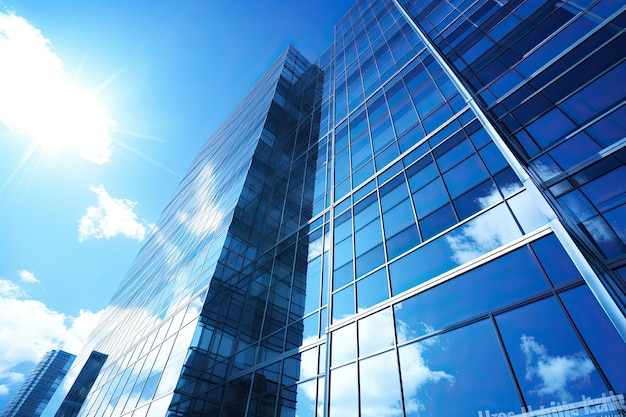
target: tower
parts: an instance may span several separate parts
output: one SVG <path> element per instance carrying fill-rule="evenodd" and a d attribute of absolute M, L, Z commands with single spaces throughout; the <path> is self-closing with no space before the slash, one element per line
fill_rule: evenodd
<path fill-rule="evenodd" d="M 624 300 L 624 140 L 626 129 L 621 115 L 626 95 L 616 81 L 624 75 L 624 50 L 623 7 L 619 2 L 525 1 L 362 1 L 357 2 L 335 28 L 335 42 L 312 64 L 291 47 L 278 58 L 200 152 L 127 275 L 81 357 L 95 348 L 109 356 L 82 408 L 80 416 L 413 416 L 518 414 L 544 409 L 539 413 L 609 411 L 622 407 L 626 384 Z"/>
<path fill-rule="evenodd" d="M 46 353 L 33 369 L 18 391 L 0 415 L 3 417 L 36 417 L 40 416 L 66 374 L 75 358 L 75 355 L 62 351 L 53 350 Z"/>

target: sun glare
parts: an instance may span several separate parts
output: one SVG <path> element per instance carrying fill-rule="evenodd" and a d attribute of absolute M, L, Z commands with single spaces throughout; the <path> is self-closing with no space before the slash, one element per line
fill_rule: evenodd
<path fill-rule="evenodd" d="M 94 96 L 66 76 L 61 61 L 52 48 L 50 41 L 43 36 L 40 31 L 24 19 L 12 13 L 5 14 L 0 12 L 0 92 L 0 121 L 13 131 L 28 136 L 46 149 L 71 149 L 77 151 L 81 157 L 98 164 L 103 164 L 109 161 L 111 152 L 111 143 L 110 130 L 116 123 L 102 110 Z"/>

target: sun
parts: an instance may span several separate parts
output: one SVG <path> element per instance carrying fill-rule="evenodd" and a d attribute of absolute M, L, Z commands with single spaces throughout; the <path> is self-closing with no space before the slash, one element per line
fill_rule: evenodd
<path fill-rule="evenodd" d="M 45 149 L 55 150 L 64 149 L 72 149 L 77 151 L 81 157 L 97 164 L 103 164 L 109 161 L 111 153 L 111 141 L 110 130 L 115 126 L 115 122 L 102 110 L 94 96 L 79 86 L 68 82 L 62 82 L 58 84 L 42 87 L 41 95 L 42 101 L 31 108 L 29 113 L 33 120 L 28 133 Z"/>
<path fill-rule="evenodd" d="M 95 95 L 80 86 L 76 81 L 69 78 L 65 72 L 61 60 L 57 55 L 48 39 L 26 20 L 12 13 L 4 13 L 0 12 L 0 90 L 0 121 L 12 131 L 31 138 L 44 149 L 52 150 L 69 149 L 77 151 L 81 157 L 97 164 L 103 164 L 109 161 L 111 153 L 111 138 L 110 131 L 116 124 L 100 106 Z"/>

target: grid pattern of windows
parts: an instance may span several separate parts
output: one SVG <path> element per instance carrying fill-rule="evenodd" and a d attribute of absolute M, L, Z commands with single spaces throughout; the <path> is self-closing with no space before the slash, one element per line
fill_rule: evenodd
<path fill-rule="evenodd" d="M 73 362 L 76 357 L 68 352 L 53 350 L 46 353 L 33 369 L 18 391 L 8 404 L 0 415 L 3 417 L 39 417 L 42 413 L 68 371 Z"/>
<path fill-rule="evenodd" d="M 545 195 L 571 218 L 597 234 L 601 220 L 614 231 L 597 245 L 617 274 L 626 275 L 622 260 L 623 236 L 623 90 L 597 97 L 596 91 L 619 75 L 625 54 L 605 54 L 622 39 L 621 7 L 610 1 L 560 2 L 470 0 L 406 1 L 359 0 L 335 28 L 335 41 L 313 65 L 289 47 L 199 154 L 154 234 L 140 254 L 89 347 L 101 349 L 111 356 L 92 388 L 80 416 L 259 416 L 293 417 L 511 415 L 584 401 L 615 406 L 626 391 L 626 344 L 588 286 L 590 267 L 560 237 L 559 216 L 527 180 L 521 182 L 509 157 L 502 154 L 498 134 L 509 142 Z M 492 121 L 487 121 L 460 89 L 457 78 L 463 79 Z M 583 66 L 595 59 L 601 69 L 590 71 Z M 439 64 L 449 61 L 453 72 Z M 560 171 L 550 168 L 549 157 Z"/>
<path fill-rule="evenodd" d="M 584 245 L 582 249 L 598 259 L 594 264 L 602 276 L 613 276 L 604 282 L 612 290 L 621 305 L 625 305 L 626 283 L 617 271 L 626 263 L 626 189 L 621 186 L 626 178 L 624 168 L 624 148 L 626 136 L 626 88 L 623 80 L 626 75 L 626 7 L 622 3 L 608 0 L 586 1 L 528 1 L 424 2 L 409 0 L 401 3 L 475 94 L 480 103 L 550 200 L 554 201 L 566 224 Z"/>

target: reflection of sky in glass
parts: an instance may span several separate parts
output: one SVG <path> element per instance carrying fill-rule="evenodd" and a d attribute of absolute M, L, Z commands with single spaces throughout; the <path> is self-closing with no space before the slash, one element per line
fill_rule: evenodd
<path fill-rule="evenodd" d="M 360 397 L 361 407 L 360 416 L 383 417 L 388 417 L 403 416 L 402 409 L 400 383 L 398 376 L 398 366 L 395 351 L 390 351 L 364 360 L 359 363 L 360 376 Z"/>
<path fill-rule="evenodd" d="M 500 204 L 450 232 L 428 243 L 390 265 L 390 272 L 392 284 L 392 291 L 394 295 L 400 293 L 464 263 L 468 262 L 521 236 L 521 232 L 506 205 Z"/>
<path fill-rule="evenodd" d="M 501 411 L 520 410 L 520 404 L 492 325 L 488 319 L 441 335 L 401 347 L 399 351 L 406 411 L 409 417 L 477 415 L 478 410 L 490 409 L 494 415 Z"/>
<path fill-rule="evenodd" d="M 490 311 L 496 310 L 548 289 L 548 283 L 528 248 L 523 247 L 428 290 L 414 296 L 395 305 L 395 316 L 398 329 L 398 340 L 402 342 L 455 324 Z"/>
<path fill-rule="evenodd" d="M 622 393 L 626 392 L 626 345 L 587 286 L 582 286 L 565 292 L 560 295 L 563 302 L 576 325 L 613 387 L 616 393 Z"/>
<path fill-rule="evenodd" d="M 356 363 L 348 365 L 331 371 L 330 390 L 330 411 L 329 415 L 332 417 L 341 417 L 358 416 L 358 388 L 357 367 Z"/>
<path fill-rule="evenodd" d="M 498 205 L 488 212 L 469 222 L 449 234 L 445 238 L 452 252 L 452 259 L 459 264 L 463 264 L 522 235 L 505 205 Z"/>
<path fill-rule="evenodd" d="M 555 299 L 548 298 L 503 314 L 496 318 L 508 353 L 525 397 L 528 404 L 535 408 L 542 405 L 549 406 L 551 401 L 570 402 L 584 395 L 595 397 L 607 391 L 593 364 L 587 355 Z"/>

